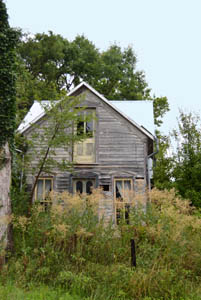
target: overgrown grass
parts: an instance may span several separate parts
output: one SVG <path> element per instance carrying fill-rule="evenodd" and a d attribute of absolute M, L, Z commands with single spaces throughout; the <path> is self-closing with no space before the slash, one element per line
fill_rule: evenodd
<path fill-rule="evenodd" d="M 129 225 L 122 222 L 117 226 L 98 218 L 99 206 L 99 201 L 108 201 L 99 190 L 88 196 L 71 195 L 67 193 L 59 194 L 51 193 L 52 205 L 48 207 L 46 211 L 39 205 L 33 207 L 31 217 L 20 216 L 13 216 L 12 221 L 14 228 L 14 252 L 10 256 L 8 262 L 1 271 L 1 283 L 7 285 L 8 278 L 19 288 L 24 290 L 30 289 L 30 285 L 42 285 L 41 289 L 47 289 L 55 298 L 54 293 L 61 292 L 67 292 L 72 295 L 77 295 L 82 299 L 95 299 L 99 300 L 114 299 L 142 299 L 151 300 L 155 299 L 187 300 L 192 299 L 201 300 L 201 288 L 200 284 L 201 276 L 201 219 L 194 209 L 185 201 L 175 196 L 174 192 L 152 190 L 150 201 L 146 209 L 139 199 L 134 199 L 138 204 L 133 207 L 130 212 Z M 130 268 L 130 238 L 135 238 L 137 249 L 137 268 Z M 41 299 L 36 297 L 31 299 Z M 46 299 L 55 299 L 50 297 Z"/>
<path fill-rule="evenodd" d="M 14 284 L 8 283 L 5 285 L 0 285 L 0 299 L 3 300 L 48 300 L 82 300 L 78 296 L 74 295 L 73 296 L 68 293 L 58 289 L 57 290 L 47 286 L 39 286 L 41 287 L 35 286 L 30 286 L 29 289 L 24 289 L 17 287 Z"/>

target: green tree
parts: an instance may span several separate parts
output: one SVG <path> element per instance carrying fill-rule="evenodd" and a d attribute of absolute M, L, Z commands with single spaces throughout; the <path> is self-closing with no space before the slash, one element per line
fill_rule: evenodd
<path fill-rule="evenodd" d="M 190 200 L 195 207 L 201 207 L 201 136 L 200 121 L 200 117 L 192 113 L 185 114 L 184 112 L 180 112 L 179 120 L 178 123 L 179 129 L 174 131 L 174 137 L 177 144 L 177 150 L 174 157 L 174 163 L 173 176 L 175 181 L 174 183 L 175 187 L 181 196 Z"/>
<path fill-rule="evenodd" d="M 171 153 L 168 153 L 168 152 L 170 148 L 170 139 L 168 136 L 162 135 L 157 129 L 156 133 L 158 141 L 158 152 L 156 155 L 156 162 L 154 168 L 154 186 L 159 189 L 161 190 L 165 189 L 169 189 L 173 187 L 172 177 L 173 165 L 173 159 Z"/>
<path fill-rule="evenodd" d="M 24 75 L 19 77 L 18 99 L 27 99 L 23 105 L 27 109 L 31 106 L 34 97 L 38 99 L 59 99 L 61 92 L 68 92 L 72 86 L 79 84 L 83 80 L 90 84 L 108 99 L 115 100 L 137 100 L 148 99 L 154 101 L 155 118 L 155 122 L 159 127 L 161 123 L 161 118 L 168 109 L 168 102 L 166 97 L 158 98 L 152 98 L 150 94 L 150 89 L 146 81 L 144 72 L 136 70 L 137 59 L 133 49 L 129 47 L 123 50 L 117 45 L 111 45 L 107 50 L 102 52 L 96 48 L 94 44 L 85 37 L 79 35 L 71 42 L 59 35 L 55 35 L 51 31 L 47 34 L 43 33 L 39 33 L 32 37 L 26 35 L 22 37 L 21 43 L 18 51 L 24 72 L 19 71 L 19 73 Z M 26 91 L 22 88 L 23 84 L 23 80 L 25 80 L 27 87 Z"/>
<path fill-rule="evenodd" d="M 51 100 L 56 100 L 61 98 L 64 94 L 62 91 L 58 91 L 54 82 L 49 82 L 35 78 L 32 74 L 27 68 L 22 58 L 18 54 L 17 61 L 17 71 L 16 92 L 17 116 L 16 122 L 18 126 L 20 124 L 24 116 L 31 106 L 35 100 L 42 100 L 46 99 Z"/>
<path fill-rule="evenodd" d="M 154 95 L 153 99 L 154 117 L 154 122 L 157 127 L 160 127 L 163 122 L 162 119 L 165 114 L 170 110 L 169 107 L 169 105 L 167 97 L 155 97 Z"/>
<path fill-rule="evenodd" d="M 70 42 L 60 35 L 55 35 L 50 30 L 48 34 L 42 33 L 43 34 L 37 33 L 34 37 L 26 36 L 28 35 L 23 36 L 19 49 L 19 53 L 23 60 L 27 69 L 32 75 L 34 79 L 42 80 L 48 84 L 53 83 L 56 87 L 58 91 L 62 90 L 69 91 L 72 85 L 77 85 L 81 79 L 84 80 L 89 81 L 100 72 L 98 71 L 99 59 L 99 52 L 91 42 L 83 36 L 77 36 L 74 41 Z"/>
<path fill-rule="evenodd" d="M 109 49 L 101 53 L 100 59 L 101 63 L 100 67 L 101 73 L 99 79 L 92 83 L 98 91 L 103 94 L 107 98 L 113 100 L 122 100 L 126 99 L 131 100 L 138 100 L 150 98 L 150 90 L 146 81 L 144 73 L 136 70 L 136 63 L 137 61 L 136 56 L 131 46 L 123 50 L 117 45 L 111 45 Z"/>

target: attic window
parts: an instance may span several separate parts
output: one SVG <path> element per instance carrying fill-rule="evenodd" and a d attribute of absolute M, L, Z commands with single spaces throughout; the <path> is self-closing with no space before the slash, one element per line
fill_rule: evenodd
<path fill-rule="evenodd" d="M 93 137 L 94 131 L 94 122 L 93 117 L 94 119 L 94 114 L 92 110 L 87 110 L 79 114 L 80 115 L 80 119 L 77 124 L 77 134 L 78 136 L 85 135 L 90 138 L 91 137 Z"/>
<path fill-rule="evenodd" d="M 74 144 L 74 161 L 77 163 L 94 163 L 95 161 L 95 113 L 95 109 L 87 109 L 81 113 L 80 114 L 80 120 L 79 120 L 75 129 L 75 135 L 76 133 L 79 137 L 80 136 L 84 135 L 85 137 L 83 140 Z"/>

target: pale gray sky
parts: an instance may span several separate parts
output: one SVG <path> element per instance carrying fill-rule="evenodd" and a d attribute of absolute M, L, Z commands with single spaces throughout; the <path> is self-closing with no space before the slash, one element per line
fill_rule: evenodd
<path fill-rule="evenodd" d="M 9 16 L 10 25 L 14 27 L 21 27 L 24 31 L 28 31 L 32 33 L 41 32 L 46 32 L 50 30 L 71 40 L 78 34 L 83 34 L 96 45 L 99 49 L 106 49 L 110 44 L 115 42 L 124 48 L 129 45 L 133 46 L 138 58 L 138 69 L 145 71 L 147 81 L 153 92 L 156 96 L 167 96 L 171 107 L 171 111 L 164 120 L 163 130 L 166 132 L 170 129 L 175 127 L 178 111 L 178 107 L 190 110 L 201 111 L 201 98 L 200 94 L 201 82 L 201 39 L 200 35 L 201 23 L 201 0 L 83 0 L 5 0 Z"/>

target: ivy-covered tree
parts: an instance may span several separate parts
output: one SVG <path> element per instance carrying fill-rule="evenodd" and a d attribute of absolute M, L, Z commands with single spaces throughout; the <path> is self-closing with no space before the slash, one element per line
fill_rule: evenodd
<path fill-rule="evenodd" d="M 16 53 L 15 51 L 18 37 L 18 33 L 9 26 L 8 20 L 8 16 L 5 4 L 2 0 L 0 0 L 0 205 L 1 215 L 8 215 L 11 209 L 9 191 L 10 193 L 11 173 L 11 156 L 10 151 L 12 151 L 14 143 L 15 118 L 16 112 L 15 72 L 15 61 Z M 6 225 L 1 227 L 0 237 L 6 236 L 7 227 Z"/>
<path fill-rule="evenodd" d="M 6 9 L 5 4 L 2 0 L 0 0 L 0 133 L 0 146 L 1 148 L 8 142 L 12 148 L 13 142 L 14 132 L 15 126 L 16 104 L 15 102 L 16 98 L 15 82 L 16 78 L 15 70 L 16 68 L 15 62 L 16 56 L 16 45 L 17 41 L 18 33 L 10 27 L 8 21 L 8 17 Z"/>

